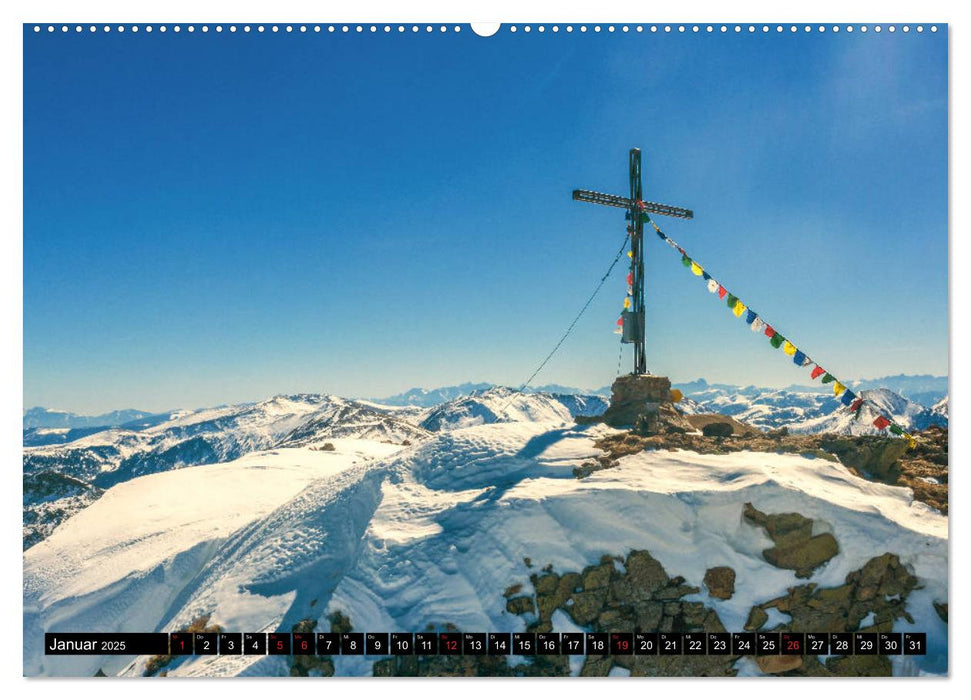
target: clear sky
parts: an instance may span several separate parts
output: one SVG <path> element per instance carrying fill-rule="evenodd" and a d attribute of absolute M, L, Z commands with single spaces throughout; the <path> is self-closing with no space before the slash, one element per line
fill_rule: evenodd
<path fill-rule="evenodd" d="M 627 194 L 627 149 L 642 148 L 645 198 L 694 209 L 692 222 L 657 218 L 662 227 L 722 283 L 842 379 L 947 371 L 947 33 L 620 34 L 507 33 L 481 39 L 465 28 L 460 34 L 81 33 L 24 33 L 24 403 L 89 413 L 128 406 L 151 410 L 235 402 L 300 391 L 371 397 L 471 380 L 520 385 L 552 347 L 604 273 L 624 237 L 623 211 L 571 201 L 577 187 Z M 807 382 L 806 372 L 745 327 L 680 264 L 679 256 L 654 238 L 647 241 L 648 367 L 673 379 L 780 385 Z M 602 387 L 616 376 L 619 345 L 613 330 L 625 291 L 621 264 L 560 351 L 534 382 Z"/>

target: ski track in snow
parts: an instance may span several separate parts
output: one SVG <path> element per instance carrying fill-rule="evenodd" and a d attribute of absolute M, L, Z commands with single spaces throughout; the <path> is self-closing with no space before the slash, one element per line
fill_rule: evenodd
<path fill-rule="evenodd" d="M 895 674 L 947 673 L 947 628 L 933 611 L 932 600 L 947 600 L 947 518 L 913 499 L 910 490 L 864 481 L 833 462 L 796 455 L 743 452 L 721 455 L 652 451 L 621 458 L 619 466 L 576 480 L 571 469 L 599 453 L 592 442 L 610 429 L 555 420 L 481 425 L 448 431 L 410 448 L 360 440 L 336 440 L 334 453 L 289 448 L 251 455 L 234 462 L 140 477 L 115 487 L 24 555 L 25 674 L 93 675 L 96 670 L 139 676 L 145 660 L 117 657 L 44 657 L 41 648 L 44 631 L 116 630 L 143 631 L 178 629 L 203 614 L 228 631 L 288 630 L 300 619 L 318 620 L 317 630 L 329 630 L 328 612 L 347 613 L 356 631 L 413 631 L 450 623 L 464 631 L 522 631 L 525 619 L 506 612 L 503 591 L 516 582 L 530 593 L 529 575 L 550 563 L 557 572 L 578 571 L 608 554 L 624 556 L 632 549 L 647 549 L 668 571 L 699 587 L 707 567 L 726 565 L 736 569 L 736 595 L 726 601 L 711 598 L 704 589 L 692 597 L 715 609 L 728 630 L 740 630 L 752 605 L 785 593 L 788 587 L 807 582 L 766 563 L 760 552 L 772 544 L 764 532 L 741 518 L 745 501 L 768 513 L 799 512 L 836 536 L 841 551 L 810 579 L 823 587 L 843 584 L 846 574 L 886 551 L 897 553 L 925 585 L 907 600 L 915 625 L 898 622 L 896 630 L 927 631 L 929 656 L 894 659 Z M 287 675 L 286 657 L 184 657 L 168 667 L 169 675 Z M 334 656 L 337 675 L 369 675 L 373 658 Z M 576 630 L 565 614 L 556 614 L 556 631 Z"/>

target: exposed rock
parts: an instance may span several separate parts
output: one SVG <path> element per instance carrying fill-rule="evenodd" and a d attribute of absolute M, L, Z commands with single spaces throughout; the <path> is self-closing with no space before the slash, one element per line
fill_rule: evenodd
<path fill-rule="evenodd" d="M 819 588 L 814 582 L 790 588 L 785 595 L 756 606 L 750 614 L 750 621 L 754 618 L 767 621 L 767 609 L 774 608 L 792 618 L 785 624 L 775 627 L 772 631 L 867 632 L 891 632 L 895 619 L 902 618 L 913 622 L 905 607 L 908 595 L 917 585 L 917 580 L 901 563 L 896 555 L 887 553 L 870 559 L 861 569 L 848 573 L 843 585 L 831 588 Z M 883 656 L 836 656 L 827 658 L 823 664 L 814 656 L 805 656 L 801 667 L 787 671 L 792 675 L 821 676 L 890 675 L 889 661 Z M 861 622 L 870 617 L 874 622 L 865 628 L 861 627 Z"/>
<path fill-rule="evenodd" d="M 908 441 L 901 439 L 890 439 L 880 436 L 860 436 L 856 437 L 830 437 L 822 440 L 819 445 L 827 451 L 837 455 L 843 464 L 889 483 L 895 483 L 900 474 L 899 460 L 908 449 Z"/>
<path fill-rule="evenodd" d="M 744 517 L 751 522 L 764 528 L 776 546 L 763 551 L 763 556 L 767 562 L 779 568 L 794 570 L 798 578 L 807 578 L 812 575 L 813 571 L 834 557 L 840 551 L 837 542 L 831 534 L 825 533 L 813 536 L 812 531 L 813 521 L 797 513 L 766 514 L 754 508 L 751 503 L 746 503 L 744 509 Z"/>
<path fill-rule="evenodd" d="M 533 599 L 531 596 L 519 596 L 508 599 L 506 604 L 506 608 L 510 613 L 518 615 L 535 612 L 535 607 Z"/>
<path fill-rule="evenodd" d="M 645 550 L 632 550 L 623 561 L 623 568 L 615 566 L 615 558 L 604 556 L 600 563 L 586 567 L 582 572 L 552 573 L 531 577 L 537 596 L 537 619 L 528 621 L 527 630 L 536 632 L 551 630 L 551 617 L 557 609 L 562 610 L 577 624 L 598 632 L 663 631 L 724 632 L 724 628 L 716 612 L 700 602 L 684 600 L 684 596 L 698 592 L 699 588 L 688 584 L 682 576 L 669 577 L 660 563 Z M 580 675 L 606 675 L 618 665 L 636 676 L 712 676 L 736 675 L 731 663 L 738 657 L 587 656 Z"/>
<path fill-rule="evenodd" d="M 735 572 L 732 568 L 725 566 L 720 566 L 708 569 L 705 574 L 703 581 L 711 596 L 717 598 L 725 600 L 730 599 L 734 593 L 735 580 L 736 576 Z"/>
<path fill-rule="evenodd" d="M 744 626 L 744 630 L 753 631 L 761 629 L 768 620 L 768 615 L 763 608 L 759 606 L 751 608 L 747 621 Z"/>
<path fill-rule="evenodd" d="M 776 547 L 765 550 L 762 555 L 769 563 L 779 568 L 794 570 L 799 578 L 809 578 L 815 569 L 821 566 L 839 553 L 839 547 L 834 537 L 828 533 L 822 533 L 803 542 L 799 542 L 787 547 Z"/>
<path fill-rule="evenodd" d="M 702 426 L 702 434 L 708 437 L 727 437 L 733 435 L 734 429 L 732 425 L 726 422 L 712 422 Z"/>
<path fill-rule="evenodd" d="M 731 435 L 742 436 L 753 436 L 761 434 L 760 430 L 742 422 L 728 415 L 713 413 L 695 414 L 686 415 L 685 418 L 696 430 L 700 430 L 704 434 L 707 427 L 711 425 L 723 424 L 728 425 L 731 429 L 730 433 L 726 431 L 722 437 Z M 719 431 L 724 432 L 726 428 L 714 428 L 716 432 L 709 436 L 718 436 Z"/>
<path fill-rule="evenodd" d="M 791 655 L 769 655 L 765 656 L 756 656 L 755 659 L 757 664 L 763 673 L 772 674 L 784 673 L 790 671 L 800 668 L 803 664 L 803 657 Z"/>

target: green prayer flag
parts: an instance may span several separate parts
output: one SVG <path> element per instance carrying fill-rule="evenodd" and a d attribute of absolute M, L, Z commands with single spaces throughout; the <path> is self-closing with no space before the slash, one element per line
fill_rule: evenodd
<path fill-rule="evenodd" d="M 733 309 L 738 301 L 738 298 L 733 295 L 729 294 L 726 300 L 726 304 L 728 308 Z"/>
<path fill-rule="evenodd" d="M 836 380 L 836 378 L 832 375 L 827 372 L 820 381 L 824 384 L 832 382 Z"/>
<path fill-rule="evenodd" d="M 776 333 L 770 340 L 770 344 L 775 348 L 779 348 L 786 339 L 780 334 Z"/>
<path fill-rule="evenodd" d="M 891 433 L 895 434 L 896 435 L 901 435 L 903 432 L 902 428 L 895 424 L 891 424 L 889 428 Z"/>
<path fill-rule="evenodd" d="M 684 255 L 682 257 L 682 262 L 683 266 L 688 267 L 690 267 L 692 261 L 688 256 Z"/>

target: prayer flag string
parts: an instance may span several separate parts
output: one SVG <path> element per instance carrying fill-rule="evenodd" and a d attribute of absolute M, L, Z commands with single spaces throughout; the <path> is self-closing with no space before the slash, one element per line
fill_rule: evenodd
<path fill-rule="evenodd" d="M 785 355 L 792 357 L 793 363 L 800 367 L 810 367 L 810 378 L 815 381 L 821 377 L 821 384 L 832 384 L 835 397 L 839 398 L 841 404 L 854 414 L 857 419 L 861 419 L 861 409 L 867 401 L 850 390 L 847 384 L 842 382 L 816 362 L 805 352 L 767 323 L 750 307 L 744 303 L 719 282 L 699 263 L 689 256 L 687 252 L 672 239 L 665 235 L 654 221 L 644 212 L 644 221 L 651 224 L 659 238 L 681 254 L 681 264 L 695 275 L 703 278 L 709 291 L 725 301 L 726 306 L 739 318 L 744 317 L 746 325 L 755 333 L 764 332 L 772 348 L 777 349 L 781 347 Z M 871 411 L 870 415 L 877 415 L 872 421 L 872 426 L 881 431 L 889 427 L 891 433 L 906 438 L 911 448 L 916 445 L 916 439 L 878 410 Z M 874 409 L 878 408 L 869 402 Z"/>

